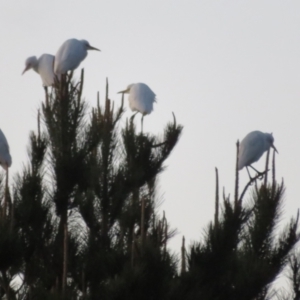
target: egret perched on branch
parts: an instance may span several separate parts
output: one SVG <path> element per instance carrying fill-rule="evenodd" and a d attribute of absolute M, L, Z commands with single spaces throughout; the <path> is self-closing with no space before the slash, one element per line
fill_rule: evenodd
<path fill-rule="evenodd" d="M 69 71 L 72 71 L 78 67 L 82 61 L 86 58 L 87 54 L 87 50 L 94 50 L 101 51 L 96 48 L 91 46 L 88 41 L 84 40 L 70 39 L 65 41 L 58 50 L 55 56 L 54 69 L 55 74 L 59 75 L 60 74 L 65 74 Z"/>
<path fill-rule="evenodd" d="M 129 95 L 129 105 L 132 111 L 140 112 L 142 114 L 141 125 L 142 131 L 143 129 L 143 120 L 144 116 L 151 113 L 153 109 L 153 102 L 156 102 L 156 96 L 154 92 L 149 88 L 149 86 L 143 83 L 135 83 L 137 84 L 132 84 L 128 85 L 127 89 L 123 90 L 118 93 L 128 93 Z M 135 115 L 135 113 L 132 117 L 132 119 Z"/>
<path fill-rule="evenodd" d="M 54 84 L 54 80 L 55 76 L 53 69 L 54 63 L 54 56 L 49 54 L 44 54 L 39 57 L 39 59 L 35 56 L 30 57 L 26 59 L 25 64 L 25 68 L 22 74 L 23 75 L 27 70 L 32 69 L 39 74 L 42 80 L 43 84 L 44 87 L 51 86 Z"/>
<path fill-rule="evenodd" d="M 258 171 L 254 168 L 251 164 L 259 160 L 265 151 L 269 151 L 271 147 L 278 153 L 278 152 L 274 145 L 273 146 L 274 140 L 273 135 L 268 133 L 264 133 L 259 131 L 253 131 L 246 135 L 246 136 L 242 141 L 239 148 L 238 169 L 240 170 L 244 167 L 246 167 L 250 178 L 250 174 L 248 168 L 248 166 L 255 170 L 258 174 L 262 173 Z"/>
<path fill-rule="evenodd" d="M 12 160 L 10 155 L 8 142 L 7 142 L 6 138 L 1 129 L 0 130 L 0 163 L 3 168 L 7 171 L 8 171 L 8 169 L 11 165 L 12 164 Z"/>

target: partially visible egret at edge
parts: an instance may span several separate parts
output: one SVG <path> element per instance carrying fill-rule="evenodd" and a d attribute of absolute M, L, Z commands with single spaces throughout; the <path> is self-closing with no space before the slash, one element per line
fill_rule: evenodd
<path fill-rule="evenodd" d="M 130 84 L 125 90 L 118 92 L 121 93 L 125 93 L 129 94 L 128 101 L 129 101 L 129 105 L 132 111 L 140 112 L 142 115 L 141 124 L 141 128 L 143 132 L 143 119 L 145 115 L 150 114 L 153 110 L 153 103 L 156 102 L 156 97 L 155 93 L 151 90 L 149 86 L 143 83 L 136 83 L 134 84 Z M 132 117 L 132 119 L 135 115 L 135 113 Z"/>
<path fill-rule="evenodd" d="M 270 148 L 273 148 L 278 154 L 278 152 L 274 145 L 274 140 L 273 135 L 268 133 L 264 133 L 260 131 L 253 131 L 246 135 L 246 136 L 242 141 L 239 148 L 238 169 L 240 170 L 246 167 L 249 176 L 251 180 L 251 177 L 248 168 L 249 166 L 259 174 L 263 173 L 258 171 L 251 165 L 260 159 L 264 152 L 269 151 Z"/>
<path fill-rule="evenodd" d="M 101 51 L 96 48 L 91 46 L 88 41 L 84 40 L 70 39 L 65 41 L 58 50 L 55 56 L 54 69 L 55 74 L 59 75 L 60 74 L 65 74 L 69 71 L 75 70 L 86 57 L 88 50 L 92 50 Z"/>
<path fill-rule="evenodd" d="M 12 162 L 12 159 L 10 154 L 9 147 L 7 140 L 4 134 L 0 128 L 0 163 L 3 168 L 7 171 L 9 170 L 7 169 L 11 166 Z"/>
<path fill-rule="evenodd" d="M 42 80 L 43 84 L 44 87 L 53 86 L 55 80 L 55 76 L 53 68 L 54 64 L 54 56 L 49 54 L 44 54 L 39 57 L 39 59 L 35 56 L 30 57 L 26 59 L 25 64 L 25 68 L 23 72 L 22 71 L 22 75 L 27 71 L 31 69 L 32 69 L 39 74 Z"/>
<path fill-rule="evenodd" d="M 0 162 L 1 166 L 5 169 L 6 173 L 5 191 L 3 208 L 2 212 L 3 214 L 3 219 L 5 219 L 6 215 L 6 211 L 8 199 L 8 192 L 7 194 L 8 188 L 8 180 L 9 174 L 8 169 L 11 165 L 12 164 L 12 160 L 9 149 L 9 146 L 5 136 L 1 129 L 0 130 Z"/>

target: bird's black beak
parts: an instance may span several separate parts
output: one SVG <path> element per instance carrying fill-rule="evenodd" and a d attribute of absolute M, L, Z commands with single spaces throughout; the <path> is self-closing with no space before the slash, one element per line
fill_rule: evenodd
<path fill-rule="evenodd" d="M 21 75 L 23 75 L 28 69 L 29 71 L 29 66 L 26 66 L 24 70 Z"/>
<path fill-rule="evenodd" d="M 97 48 L 90 46 L 89 45 L 88 50 L 94 50 L 102 52 L 101 51 L 101 50 Z"/>

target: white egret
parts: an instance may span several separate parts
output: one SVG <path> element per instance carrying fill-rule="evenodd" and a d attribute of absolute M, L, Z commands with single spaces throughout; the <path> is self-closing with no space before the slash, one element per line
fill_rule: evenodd
<path fill-rule="evenodd" d="M 54 84 L 54 80 L 55 76 L 53 68 L 54 62 L 54 56 L 49 54 L 44 54 L 39 57 L 39 59 L 35 56 L 30 57 L 26 59 L 25 64 L 25 68 L 22 74 L 22 75 L 28 70 L 32 68 L 33 70 L 39 74 L 42 80 L 43 84 L 44 87 L 51 86 Z"/>
<path fill-rule="evenodd" d="M 7 199 L 8 191 L 8 169 L 11 165 L 12 163 L 12 159 L 9 150 L 9 146 L 5 136 L 1 129 L 0 130 L 0 162 L 1 166 L 5 169 L 6 173 L 6 181 L 5 186 L 6 184 L 5 191 L 4 201 L 3 208 L 3 218 L 7 217 L 6 216 Z"/>
<path fill-rule="evenodd" d="M 128 93 L 129 95 L 129 105 L 132 111 L 140 112 L 142 114 L 141 125 L 142 131 L 143 129 L 143 120 L 144 116 L 151 113 L 153 109 L 153 102 L 156 102 L 156 96 L 154 92 L 149 88 L 149 86 L 143 83 L 137 83 L 135 84 L 130 84 L 125 90 L 118 92 L 121 93 Z M 132 118 L 136 115 L 134 114 Z"/>
<path fill-rule="evenodd" d="M 240 170 L 246 167 L 250 178 L 250 174 L 248 168 L 248 166 L 255 170 L 258 174 L 262 173 L 258 171 L 254 168 L 251 164 L 259 160 L 265 151 L 268 151 L 272 147 L 278 154 L 278 152 L 274 145 L 274 139 L 272 135 L 268 133 L 264 133 L 260 131 L 253 131 L 246 135 L 246 136 L 242 141 L 239 148 L 238 169 Z"/>
<path fill-rule="evenodd" d="M 9 146 L 5 136 L 0 128 L 0 163 L 3 168 L 7 171 L 8 171 L 8 169 L 11 165 L 12 163 L 12 159 L 9 150 Z"/>
<path fill-rule="evenodd" d="M 60 74 L 65 74 L 69 71 L 72 71 L 78 67 L 82 61 L 86 58 L 87 54 L 87 50 L 94 50 L 101 51 L 96 48 L 91 46 L 88 41 L 84 40 L 70 39 L 65 41 L 58 50 L 55 56 L 54 69 L 55 74 L 59 75 Z"/>

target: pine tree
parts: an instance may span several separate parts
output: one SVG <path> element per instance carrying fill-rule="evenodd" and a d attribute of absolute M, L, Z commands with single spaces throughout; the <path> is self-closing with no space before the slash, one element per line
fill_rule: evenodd
<path fill-rule="evenodd" d="M 300 273 L 298 252 L 292 252 L 299 239 L 298 228 L 298 215 L 278 234 L 277 225 L 281 215 L 285 186 L 275 180 L 275 155 L 273 159 L 271 178 L 268 178 L 268 153 L 263 183 L 257 183 L 261 174 L 250 180 L 240 194 L 237 168 L 235 190 L 233 199 L 223 193 L 223 200 L 221 204 L 219 198 L 219 177 L 216 169 L 216 192 L 214 220 L 207 227 L 203 238 L 186 250 L 184 237 L 181 250 L 181 269 L 178 273 L 178 259 L 168 248 L 168 241 L 175 233 L 168 223 L 165 212 L 161 216 L 158 212 L 157 177 L 164 169 L 164 163 L 178 142 L 182 129 L 173 115 L 173 122 L 167 125 L 161 137 L 137 131 L 133 119 L 127 120 L 124 128 L 120 126 L 124 111 L 124 98 L 117 109 L 108 97 L 108 82 L 103 106 L 98 95 L 96 107 L 89 109 L 82 96 L 84 78 L 82 72 L 78 83 L 69 76 L 64 76 L 46 96 L 38 116 L 38 130 L 30 134 L 29 162 L 17 176 L 11 192 L 8 183 L 8 177 L 0 177 L 0 194 L 2 201 L 0 212 L 0 296 L 8 299 L 85 299 L 123 299 L 167 300 L 188 299 L 230 300 L 241 299 L 299 299 Z M 272 288 L 272 284 L 285 267 L 289 269 L 291 288 L 286 295 L 279 296 L 280 290 Z M 17 277 L 20 284 L 13 284 Z"/>
<path fill-rule="evenodd" d="M 249 181 L 242 194 L 238 197 L 238 170 L 236 170 L 236 178 L 235 197 L 234 201 L 230 201 L 230 197 L 223 196 L 223 204 L 221 214 L 219 218 L 219 201 L 218 192 L 216 196 L 216 205 L 215 220 L 209 224 L 202 241 L 194 243 L 188 253 L 188 272 L 183 273 L 173 290 L 172 299 L 207 299 L 216 300 L 229 299 L 233 300 L 243 299 L 247 300 L 270 299 L 270 285 L 282 271 L 288 262 L 290 253 L 300 238 L 297 232 L 299 216 L 292 220 L 278 237 L 276 230 L 281 215 L 284 190 L 283 183 L 277 184 L 275 177 L 275 171 L 274 154 L 272 184 L 267 183 L 267 165 L 265 173 L 264 183 L 258 186 L 257 181 L 260 175 Z M 255 183 L 249 203 L 243 204 L 243 198 L 247 189 Z M 217 192 L 218 190 L 218 176 L 217 178 Z"/>
<path fill-rule="evenodd" d="M 165 216 L 161 219 L 156 213 L 156 177 L 163 169 L 163 164 L 178 141 L 182 128 L 175 120 L 166 127 L 163 138 L 137 132 L 133 121 L 127 122 L 125 128 L 120 128 L 119 124 L 124 111 L 123 104 L 115 111 L 113 102 L 108 98 L 108 83 L 106 90 L 105 106 L 101 106 L 98 94 L 97 106 L 89 114 L 86 102 L 82 99 L 83 71 L 79 82 L 74 82 L 70 76 L 64 76 L 46 96 L 38 121 L 38 134 L 31 133 L 29 154 L 30 160 L 29 164 L 17 178 L 14 190 L 14 216 L 5 219 L 9 230 L 15 230 L 17 235 L 15 248 L 21 250 L 18 255 L 12 253 L 13 257 L 19 257 L 17 272 L 22 276 L 22 285 L 17 294 L 20 299 L 119 299 L 126 294 L 136 298 L 145 294 L 145 289 L 153 291 L 145 299 L 163 298 L 168 291 L 169 282 L 176 272 L 175 260 L 166 247 L 167 241 L 172 235 Z M 15 262 L 7 261 L 8 267 L 12 270 Z M 8 295 L 8 289 L 3 291 Z"/>

